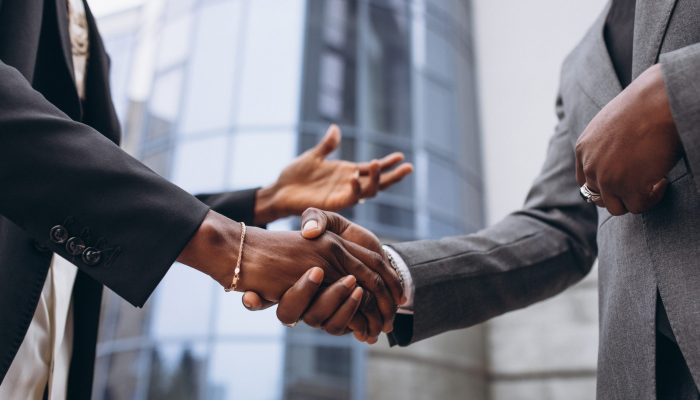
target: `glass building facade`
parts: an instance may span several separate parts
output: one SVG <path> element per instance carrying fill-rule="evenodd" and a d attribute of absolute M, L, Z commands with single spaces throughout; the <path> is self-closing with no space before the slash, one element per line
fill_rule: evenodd
<path fill-rule="evenodd" d="M 437 237 L 474 231 L 483 225 L 482 187 L 469 1 L 465 0 L 165 0 L 145 11 L 145 5 L 127 12 L 149 14 L 148 29 L 120 21 L 134 21 L 121 15 L 105 16 L 99 25 L 125 28 L 102 30 L 112 58 L 116 103 L 125 131 L 127 148 L 150 167 L 192 193 L 242 189 L 270 183 L 297 154 L 314 145 L 332 122 L 340 124 L 344 135 L 338 158 L 363 161 L 401 150 L 416 167 L 416 173 L 371 201 L 343 212 L 387 241 Z M 278 324 L 273 310 L 251 313 L 242 308 L 239 294 L 224 293 L 218 285 L 194 270 L 175 264 L 142 311 L 133 308 L 108 291 L 104 301 L 94 391 L 96 399 L 362 399 L 366 397 L 365 363 L 371 354 L 349 337 L 333 337 L 301 325 L 291 330 Z M 146 75 L 149 87 L 142 99 L 131 99 L 127 88 L 136 78 L 133 74 Z M 298 226 L 295 218 L 270 224 L 269 229 L 290 229 Z M 144 42 L 153 43 L 151 57 L 138 56 Z"/>

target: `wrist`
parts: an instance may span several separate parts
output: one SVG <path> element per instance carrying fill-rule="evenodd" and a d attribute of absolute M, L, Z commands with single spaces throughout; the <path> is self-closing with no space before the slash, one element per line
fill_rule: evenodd
<path fill-rule="evenodd" d="M 655 64 L 643 72 L 639 77 L 640 87 L 638 93 L 636 93 L 638 99 L 652 109 L 645 114 L 653 119 L 653 124 L 657 127 L 662 128 L 662 131 L 673 135 L 677 135 L 669 100 L 662 69 L 660 64 Z"/>
<path fill-rule="evenodd" d="M 205 273 L 224 287 L 229 287 L 233 277 L 235 265 L 239 255 L 238 248 L 242 230 L 240 224 L 225 217 L 213 211 L 209 211 L 197 231 L 182 251 L 177 261 Z"/>
<path fill-rule="evenodd" d="M 277 183 L 261 188 L 256 192 L 255 211 L 254 221 L 256 225 L 264 225 L 276 220 L 290 215 L 291 214 L 280 205 L 278 194 L 280 189 Z"/>

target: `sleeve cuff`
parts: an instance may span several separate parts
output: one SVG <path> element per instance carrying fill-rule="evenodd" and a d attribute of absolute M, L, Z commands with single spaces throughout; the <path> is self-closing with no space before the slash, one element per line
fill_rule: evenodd
<path fill-rule="evenodd" d="M 415 288 L 411 274 L 407 264 L 403 259 L 394 249 L 387 245 L 383 245 L 384 250 L 388 252 L 394 260 L 399 273 L 403 280 L 403 285 L 404 293 L 407 299 L 407 301 L 399 305 L 397 313 L 402 314 L 406 314 L 413 315 L 413 308 Z"/>
<path fill-rule="evenodd" d="M 673 118 L 679 135 L 684 148 L 687 161 L 696 181 L 696 185 L 700 184 L 700 96 L 697 95 L 700 91 L 700 44 L 695 44 L 662 55 L 660 61 Z"/>

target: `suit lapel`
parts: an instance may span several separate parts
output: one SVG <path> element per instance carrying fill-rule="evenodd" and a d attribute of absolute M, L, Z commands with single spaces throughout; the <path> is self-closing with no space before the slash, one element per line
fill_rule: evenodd
<path fill-rule="evenodd" d="M 595 22 L 580 45 L 579 54 L 582 69 L 577 73 L 579 86 L 593 101 L 599 109 L 603 107 L 618 94 L 622 90 L 621 85 L 617 77 L 604 41 L 603 32 L 606 17 L 610 8 L 611 3 L 609 2 L 601 14 Z"/>
<path fill-rule="evenodd" d="M 634 30 L 633 61 L 633 68 L 632 75 L 633 79 L 640 75 L 643 71 L 652 65 L 657 61 L 664 36 L 672 13 L 677 0 L 637 0 Z"/>

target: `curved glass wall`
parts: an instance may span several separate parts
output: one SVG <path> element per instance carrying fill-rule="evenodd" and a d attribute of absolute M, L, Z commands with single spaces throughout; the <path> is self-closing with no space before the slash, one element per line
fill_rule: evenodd
<path fill-rule="evenodd" d="M 473 231 L 483 224 L 481 173 L 468 3 L 464 1 L 334 0 L 164 0 L 149 37 L 128 34 L 132 41 L 154 40 L 156 52 L 150 63 L 131 65 L 131 70 L 148 68 L 151 85 L 146 101 L 118 99 L 121 117 L 137 156 L 152 168 L 192 193 L 241 189 L 269 183 L 294 156 L 317 142 L 331 121 L 339 124 L 343 131 L 342 147 L 337 156 L 353 160 L 369 160 L 399 149 L 417 166 L 417 173 L 369 202 L 343 212 L 389 241 L 434 237 Z M 100 399 L 364 399 L 366 348 L 347 337 L 336 338 L 303 326 L 287 330 L 277 322 L 273 311 L 250 313 L 240 305 L 240 295 L 223 292 L 218 285 L 185 266 L 174 265 L 142 311 L 134 309 L 111 293 L 105 296 L 93 397 Z M 134 46 L 122 46 L 126 34 L 105 38 L 118 69 L 128 70 Z M 269 229 L 291 229 L 298 224 L 294 218 L 272 224 Z M 112 79 L 123 87 L 129 75 L 124 73 Z"/>

